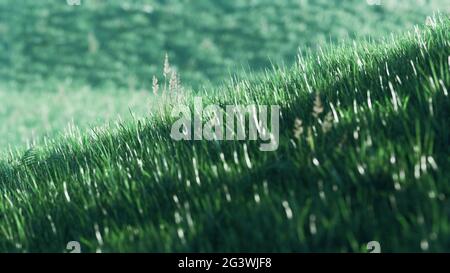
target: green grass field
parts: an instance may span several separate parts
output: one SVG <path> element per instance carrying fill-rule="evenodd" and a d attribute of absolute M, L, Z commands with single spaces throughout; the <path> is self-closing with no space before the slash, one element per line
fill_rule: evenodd
<path fill-rule="evenodd" d="M 0 169 L 0 252 L 65 252 L 68 241 L 79 241 L 84 252 L 366 252 L 367 241 L 379 241 L 383 252 L 450 252 L 450 171 L 450 21 L 445 14 L 425 21 L 426 15 L 446 6 L 444 1 L 419 1 L 417 5 L 387 3 L 380 6 L 370 6 L 364 1 L 272 1 L 216 1 L 212 2 L 174 1 L 133 1 L 128 8 L 125 1 L 85 1 L 78 9 L 45 1 L 13 6 L 9 0 L 0 2 L 1 48 L 12 54 L 0 53 L 1 144 Z M 277 105 L 281 107 L 279 148 L 273 152 L 261 152 L 256 141 L 174 141 L 169 134 L 175 119 L 168 114 L 177 103 L 192 105 L 193 97 L 201 95 L 205 103 L 224 105 Z M 160 76 L 166 50 L 174 67 L 182 77 L 183 96 L 176 100 L 151 93 L 152 75 Z M 209 51 L 201 49 L 202 37 L 210 37 Z M 255 28 L 265 25 L 258 20 L 266 20 L 268 29 L 257 33 Z M 287 65 L 271 66 L 268 58 Z M 111 35 L 122 31 L 121 38 L 116 40 Z M 296 57 L 298 45 L 305 49 Z M 327 44 L 328 35 L 334 44 Z"/>
<path fill-rule="evenodd" d="M 284 0 L 280 1 L 262 0 L 219 0 L 212 3 L 201 3 L 197 1 L 141 0 L 84 0 L 80 6 L 69 6 L 62 0 L 23 0 L 18 3 L 14 0 L 0 0 L 0 97 L 3 103 L 0 109 L 0 154 L 18 149 L 22 152 L 29 143 L 43 143 L 45 138 L 55 138 L 71 124 L 82 130 L 109 122 L 114 122 L 119 114 L 124 119 L 130 119 L 129 108 L 138 116 L 142 117 L 148 114 L 146 110 L 150 98 L 145 92 L 151 93 L 152 75 L 162 78 L 161 72 L 165 53 L 169 55 L 172 66 L 181 76 L 182 83 L 186 88 L 211 93 L 234 77 L 245 79 L 272 69 L 272 65 L 288 67 L 294 64 L 299 52 L 315 52 L 319 46 L 327 46 L 328 42 L 350 44 L 353 39 L 378 39 L 388 37 L 392 33 L 401 33 L 425 22 L 427 16 L 436 11 L 450 12 L 445 0 L 418 0 L 411 4 L 410 0 L 384 0 L 381 6 L 369 6 L 365 0 Z M 60 111 L 62 105 L 71 109 L 67 111 Z M 134 100 L 129 101 L 128 95 L 130 91 Z"/>
<path fill-rule="evenodd" d="M 82 5 L 73 7 L 56 0 L 23 0 L 19 3 L 14 0 L 1 0 L 0 7 L 1 63 L 0 78 L 14 86 L 33 83 L 35 89 L 49 89 L 49 83 L 61 83 L 64 79 L 93 85 L 120 86 L 126 88 L 147 87 L 152 74 L 157 74 L 166 51 L 181 74 L 186 85 L 198 87 L 211 82 L 215 84 L 226 81 L 230 74 L 239 74 L 242 67 L 260 71 L 270 66 L 271 62 L 293 64 L 299 48 L 315 48 L 330 41 L 334 42 L 370 36 L 376 38 L 403 31 L 407 27 L 424 23 L 426 16 L 437 10 L 449 12 L 448 3 L 443 0 L 401 0 L 382 0 L 382 6 L 369 6 L 365 0 L 284 0 L 280 1 L 264 0 L 223 0 L 201 3 L 191 0 L 137 0 L 133 1 L 113 0 L 82 0 Z"/>

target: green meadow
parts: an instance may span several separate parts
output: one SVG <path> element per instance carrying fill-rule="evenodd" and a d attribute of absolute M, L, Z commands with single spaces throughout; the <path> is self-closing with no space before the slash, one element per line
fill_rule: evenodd
<path fill-rule="evenodd" d="M 370 5 L 363 0 L 333 1 L 328 0 L 178 1 L 81 1 L 80 6 L 71 6 L 63 1 L 0 1 L 0 252 L 67 252 L 68 241 L 79 241 L 83 252 L 367 252 L 367 242 L 378 241 L 383 252 L 442 252 L 450 250 L 450 126 L 450 23 L 447 1 L 381 1 L 381 5 Z M 176 118 L 171 115 L 172 109 L 181 103 L 190 107 L 199 95 L 205 105 L 276 105 L 280 107 L 278 150 L 261 153 L 259 141 L 175 141 L 170 134 Z"/>

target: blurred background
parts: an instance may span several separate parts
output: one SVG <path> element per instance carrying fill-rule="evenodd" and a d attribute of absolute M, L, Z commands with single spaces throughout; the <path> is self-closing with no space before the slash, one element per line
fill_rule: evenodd
<path fill-rule="evenodd" d="M 212 1 L 190 0 L 0 0 L 0 154 L 9 148 L 20 149 L 40 142 L 44 137 L 57 137 L 70 123 L 82 129 L 116 120 L 117 116 L 130 117 L 130 111 L 139 116 L 148 115 L 151 93 L 152 75 L 162 78 L 162 68 L 165 54 L 168 54 L 171 64 L 181 76 L 182 85 L 187 88 L 212 90 L 234 75 L 248 70 L 255 74 L 273 65 L 292 65 L 300 48 L 315 51 L 318 46 L 355 39 L 380 38 L 392 33 L 398 33 L 410 29 L 416 24 L 423 24 L 428 16 L 437 11 L 447 14 L 450 10 L 447 0 L 216 0 Z"/>

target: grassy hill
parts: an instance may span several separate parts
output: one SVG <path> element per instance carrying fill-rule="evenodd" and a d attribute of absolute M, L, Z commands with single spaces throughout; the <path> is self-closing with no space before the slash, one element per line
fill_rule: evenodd
<path fill-rule="evenodd" d="M 316 52 L 317 48 L 329 41 L 335 42 L 344 40 L 387 37 L 391 32 L 397 33 L 409 29 L 415 24 L 423 24 L 427 15 L 431 15 L 435 10 L 449 11 L 447 0 L 424 0 L 412 2 L 408 0 L 382 0 L 382 5 L 370 5 L 364 0 L 285 0 L 281 1 L 261 0 L 226 0 L 204 1 L 182 0 L 81 0 L 81 6 L 68 6 L 66 1 L 44 0 L 0 0 L 0 137 L 0 158 L 6 153 L 20 151 L 41 144 L 60 135 L 70 125 L 84 131 L 92 127 L 115 121 L 119 116 L 125 120 L 130 119 L 130 110 L 138 117 L 146 116 L 151 109 L 150 89 L 153 74 L 161 78 L 161 69 L 165 53 L 169 55 L 172 66 L 179 72 L 183 86 L 211 92 L 232 76 L 237 75 L 247 80 L 250 74 L 242 71 L 262 72 L 271 67 L 271 63 L 291 65 L 295 62 L 298 50 Z"/>
<path fill-rule="evenodd" d="M 246 141 L 200 142 L 175 142 L 170 137 L 170 128 L 173 121 L 166 113 L 174 104 L 169 100 L 160 100 L 163 111 L 150 117 L 99 129 L 89 134 L 72 134 L 68 139 L 36 147 L 19 156 L 14 156 L 0 163 L 0 251 L 63 251 L 68 241 L 79 240 L 83 251 L 287 251 L 364 251 L 367 241 L 378 240 L 383 251 L 449 251 L 450 241 L 449 203 L 450 187 L 450 144 L 450 103 L 448 92 L 450 85 L 450 21 L 442 22 L 431 21 L 428 27 L 381 42 L 360 42 L 347 46 L 326 48 L 315 54 L 302 58 L 290 69 L 278 69 L 250 82 L 244 78 L 204 95 L 204 100 L 221 104 L 278 104 L 282 108 L 279 149 L 275 152 L 260 152 L 258 143 Z M 187 93 L 185 101 L 190 102 L 192 97 Z"/>
<path fill-rule="evenodd" d="M 379 37 L 424 23 L 426 17 L 438 9 L 445 13 L 449 10 L 446 0 L 409 1 L 405 0 L 382 0 L 382 5 L 371 6 L 364 0 L 285 0 L 281 1 L 263 0 L 224 0 L 206 1 L 184 0 L 81 0 L 81 6 L 68 6 L 65 1 L 45 0 L 0 0 L 0 84 L 13 89 L 28 88 L 34 90 L 57 89 L 57 85 L 66 80 L 72 84 L 135 89 L 149 88 L 152 74 L 157 74 L 166 51 L 179 71 L 186 86 L 201 87 L 210 82 L 214 85 L 245 68 L 260 71 L 270 66 L 270 62 L 292 64 L 299 48 L 315 48 L 329 41 L 335 42 L 350 38 Z"/>

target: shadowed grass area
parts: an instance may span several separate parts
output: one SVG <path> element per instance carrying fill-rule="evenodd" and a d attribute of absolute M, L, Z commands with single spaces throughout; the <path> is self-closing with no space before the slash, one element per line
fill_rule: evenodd
<path fill-rule="evenodd" d="M 175 102 L 169 100 L 151 117 L 94 130 L 91 134 L 74 135 L 65 140 L 37 147 L 20 156 L 14 156 L 0 163 L 0 251 L 64 251 L 67 241 L 79 240 L 83 251 L 221 251 L 283 252 L 302 251 L 364 251 L 367 241 L 378 240 L 383 251 L 448 251 L 450 243 L 449 202 L 450 182 L 450 119 L 448 90 L 450 86 L 450 22 L 446 19 L 438 19 L 431 26 L 381 43 L 357 43 L 353 46 L 331 47 L 309 57 L 303 57 L 290 69 L 278 69 L 250 82 L 242 79 L 203 96 L 205 104 L 211 102 L 221 105 L 236 104 L 280 105 L 282 110 L 280 125 L 280 144 L 277 152 L 260 152 L 258 143 L 249 141 L 199 141 L 177 142 L 170 139 L 170 130 L 173 119 L 167 114 Z M 192 102 L 192 96 L 186 93 L 185 103 Z"/>

